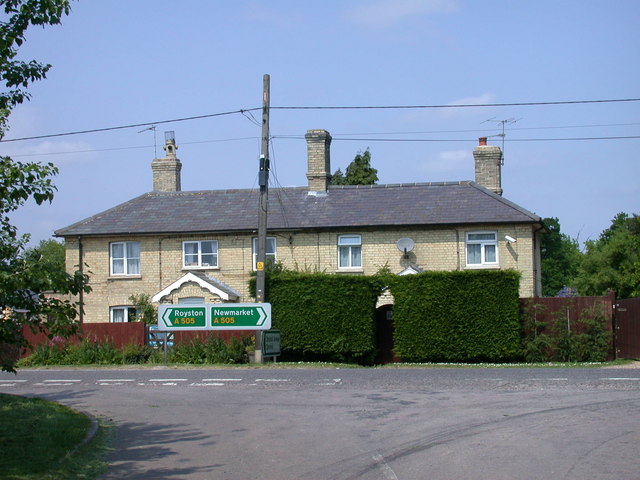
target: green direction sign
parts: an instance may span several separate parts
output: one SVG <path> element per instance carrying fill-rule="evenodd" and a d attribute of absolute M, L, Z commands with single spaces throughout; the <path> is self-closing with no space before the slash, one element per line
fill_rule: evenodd
<path fill-rule="evenodd" d="M 159 330 L 179 330 L 202 329 L 206 329 L 207 325 L 206 316 L 206 306 L 184 306 L 184 307 L 173 305 L 160 305 L 158 313 L 159 326 Z"/>
<path fill-rule="evenodd" d="M 166 305 L 161 304 L 158 308 L 158 330 L 163 331 L 188 330 L 267 330 L 271 328 L 271 305 L 267 303 L 223 303 L 221 304 L 214 304 L 184 305 Z"/>
<path fill-rule="evenodd" d="M 260 303 L 262 304 L 217 304 L 209 308 L 212 329 L 254 329 L 258 330 L 269 329 L 271 326 L 271 304 Z"/>

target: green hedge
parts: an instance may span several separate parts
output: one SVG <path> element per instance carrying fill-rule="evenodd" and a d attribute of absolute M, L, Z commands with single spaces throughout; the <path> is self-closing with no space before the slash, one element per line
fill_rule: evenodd
<path fill-rule="evenodd" d="M 375 308 L 377 298 L 381 291 L 380 278 L 351 275 L 333 275 L 317 273 L 281 272 L 268 274 L 266 278 L 265 293 L 266 300 L 272 305 L 272 327 L 281 331 L 281 347 L 284 354 L 295 357 L 368 363 L 372 361 L 375 354 Z"/>
<path fill-rule="evenodd" d="M 436 361 L 468 362 L 479 361 L 504 361 L 517 358 L 521 355 L 519 313 L 519 273 L 514 271 L 485 270 L 479 271 L 430 272 L 390 278 L 391 291 L 394 296 L 395 353 L 405 361 L 417 362 Z"/>

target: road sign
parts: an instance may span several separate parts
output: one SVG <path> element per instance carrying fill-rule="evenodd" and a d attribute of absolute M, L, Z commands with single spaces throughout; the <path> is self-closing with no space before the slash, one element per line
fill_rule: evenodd
<path fill-rule="evenodd" d="M 241 304 L 231 303 L 224 303 L 220 304 L 202 304 L 194 306 L 190 305 L 183 306 L 179 305 L 159 305 L 158 310 L 158 330 L 163 331 L 188 330 L 267 330 L 271 328 L 271 305 L 267 303 L 245 303 Z"/>
<path fill-rule="evenodd" d="M 270 304 L 218 304 L 210 308 L 211 328 L 230 327 L 235 327 L 239 329 L 269 329 L 271 322 L 271 313 Z"/>
<path fill-rule="evenodd" d="M 281 354 L 280 340 L 281 338 L 279 330 L 270 330 L 262 332 L 262 346 L 263 356 L 276 356 Z"/>
<path fill-rule="evenodd" d="M 160 305 L 158 314 L 159 326 L 159 330 L 178 330 L 203 329 L 207 327 L 206 316 L 206 308 L 203 306 L 187 306 L 183 307 L 175 305 Z"/>

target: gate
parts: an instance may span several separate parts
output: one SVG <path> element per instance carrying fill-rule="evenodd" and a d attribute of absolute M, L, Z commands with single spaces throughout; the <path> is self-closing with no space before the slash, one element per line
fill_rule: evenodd
<path fill-rule="evenodd" d="M 616 301 L 615 316 L 616 340 L 616 358 L 636 359 L 640 359 L 640 298 L 635 298 L 620 300 Z"/>

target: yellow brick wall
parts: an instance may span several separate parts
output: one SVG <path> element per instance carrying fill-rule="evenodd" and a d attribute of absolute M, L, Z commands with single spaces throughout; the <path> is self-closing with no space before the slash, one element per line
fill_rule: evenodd
<path fill-rule="evenodd" d="M 410 265 L 416 265 L 425 270 L 444 271 L 466 269 L 465 240 L 467 231 L 497 231 L 499 269 L 517 269 L 522 273 L 520 296 L 525 297 L 533 296 L 539 283 L 539 270 L 535 266 L 536 246 L 533 239 L 534 233 L 530 225 L 499 226 L 491 225 L 479 225 L 472 228 L 454 227 L 428 230 L 376 231 L 372 230 L 301 233 L 297 232 L 269 234 L 276 237 L 278 261 L 288 268 L 304 271 L 316 271 L 339 274 L 343 272 L 371 275 L 386 267 L 393 273 L 399 273 Z M 130 295 L 145 293 L 152 296 L 182 277 L 190 269 L 183 269 L 182 242 L 188 240 L 218 240 L 218 267 L 202 270 L 240 293 L 240 302 L 249 302 L 248 285 L 252 268 L 252 235 L 247 234 L 227 235 L 150 236 L 143 237 L 82 238 L 84 269 L 90 276 L 91 293 L 85 295 L 85 322 L 109 322 L 109 307 L 131 305 Z M 140 241 L 140 276 L 110 276 L 109 244 L 114 241 Z M 360 234 L 362 241 L 362 268 L 353 270 L 338 270 L 337 241 L 339 234 Z M 170 295 L 173 304 L 183 297 L 202 296 L 210 304 L 221 300 L 194 284 L 186 284 Z M 67 238 L 66 242 L 68 271 L 73 271 L 79 263 L 79 244 L 77 238 Z M 405 236 L 415 241 L 415 247 L 406 257 L 396 248 L 396 242 Z M 517 242 L 508 244 L 504 239 L 505 234 L 515 238 Z"/>

